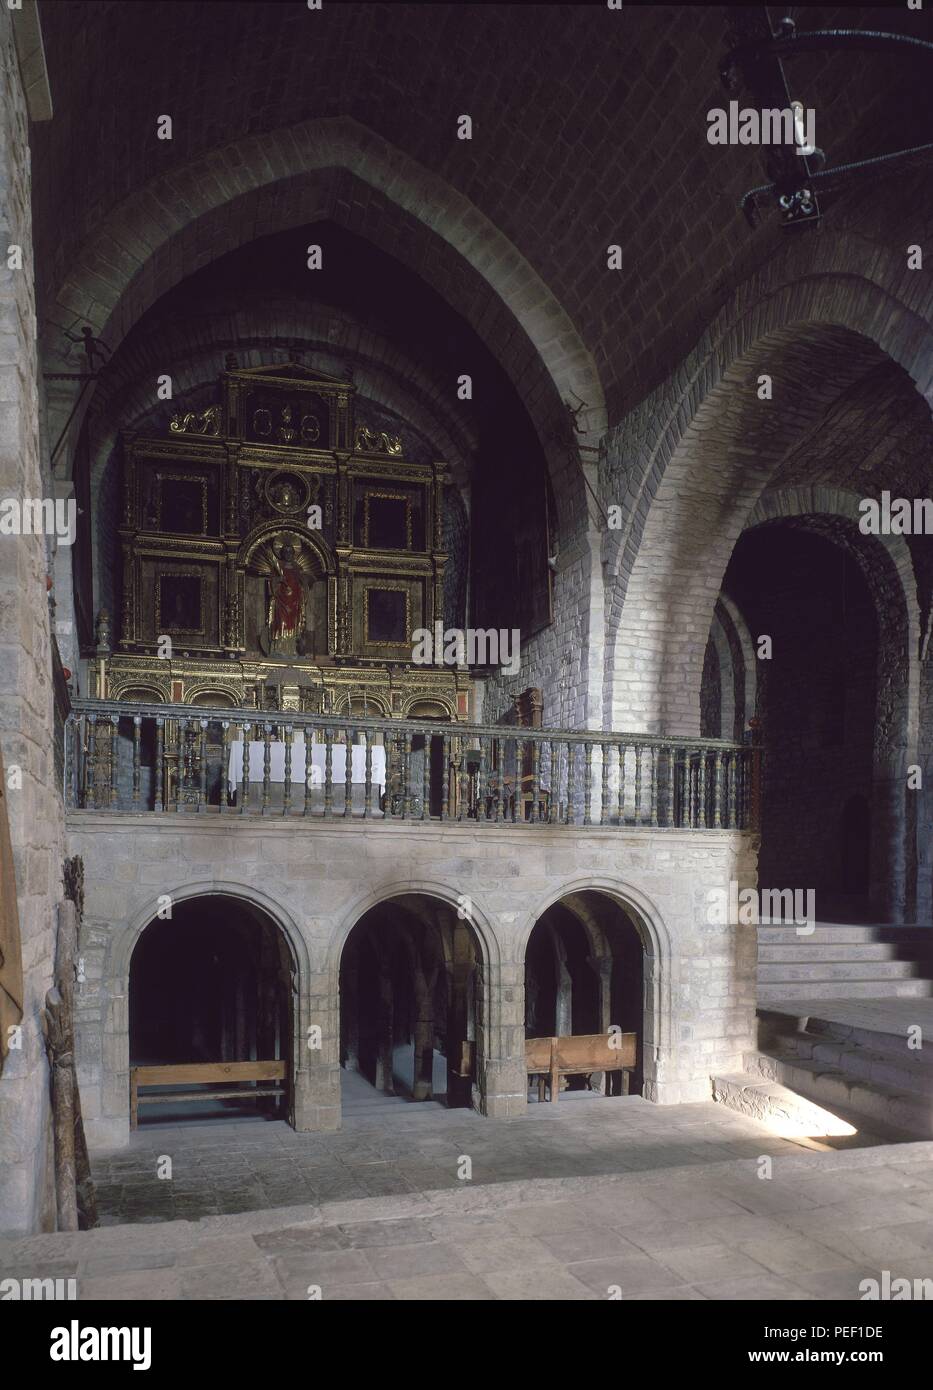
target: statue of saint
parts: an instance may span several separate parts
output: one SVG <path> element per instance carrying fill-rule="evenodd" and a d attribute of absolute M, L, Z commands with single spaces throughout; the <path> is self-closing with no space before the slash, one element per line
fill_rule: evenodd
<path fill-rule="evenodd" d="M 267 617 L 272 651 L 295 654 L 297 637 L 305 631 L 306 599 L 301 572 L 296 564 L 294 547 L 286 543 L 277 556 L 272 549 L 272 562 L 277 576 L 269 580 L 270 597 Z"/>
<path fill-rule="evenodd" d="M 256 558 L 256 570 L 267 577 L 266 627 L 259 642 L 267 655 L 304 655 L 309 650 L 311 638 L 306 626 L 310 612 L 308 582 L 313 579 L 316 570 L 311 553 L 292 539 L 282 536 L 263 546 Z"/>

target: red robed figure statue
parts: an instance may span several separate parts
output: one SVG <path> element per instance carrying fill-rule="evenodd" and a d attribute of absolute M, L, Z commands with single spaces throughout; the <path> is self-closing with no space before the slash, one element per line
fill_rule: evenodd
<path fill-rule="evenodd" d="M 270 581 L 270 597 L 268 613 L 268 623 L 271 641 L 276 644 L 283 643 L 293 646 L 298 633 L 305 628 L 305 596 L 301 572 L 294 563 L 294 549 L 290 546 L 283 546 L 280 559 L 273 553 L 272 558 L 279 577 Z"/>

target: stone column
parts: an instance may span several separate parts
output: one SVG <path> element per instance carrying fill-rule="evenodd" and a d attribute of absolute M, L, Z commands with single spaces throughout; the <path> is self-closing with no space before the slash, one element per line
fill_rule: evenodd
<path fill-rule="evenodd" d="M 380 953 L 379 962 L 380 1034 L 376 1070 L 376 1089 L 381 1090 L 388 1094 L 394 1094 L 393 1061 L 394 1000 L 388 960 Z"/>
<path fill-rule="evenodd" d="M 415 1003 L 413 1074 L 413 1099 L 419 1101 L 431 1099 L 433 1094 L 433 1061 L 434 1023 L 433 990 L 434 972 L 429 976 L 425 973 L 419 962 L 414 971 L 413 979 Z"/>
<path fill-rule="evenodd" d="M 477 1000 L 479 1004 L 476 1034 L 477 1073 L 475 1096 L 475 1107 L 491 1117 L 503 1118 L 525 1114 L 527 1095 L 524 1048 L 524 962 L 504 962 L 500 967 L 488 967 L 489 979 L 482 978 L 477 970 Z"/>
<path fill-rule="evenodd" d="M 471 950 L 468 959 L 457 959 L 448 975 L 448 1106 L 465 1106 L 471 1103 L 472 1082 L 468 1075 L 461 1075 L 458 1070 L 464 1044 L 475 1039 L 470 1040 L 470 1020 L 469 1015 L 470 987 L 476 967 Z M 461 936 L 466 936 L 465 932 L 455 936 L 455 953 Z"/>
<path fill-rule="evenodd" d="M 345 1026 L 341 1029 L 346 1054 L 342 1066 L 348 1070 L 359 1070 L 359 957 L 356 945 L 351 940 L 345 949 L 342 974 L 341 1009 Z"/>
<path fill-rule="evenodd" d="M 292 1102 L 290 1120 L 297 1131 L 326 1131 L 340 1129 L 339 1013 L 336 983 L 327 972 L 309 977 L 307 1005 L 300 997 L 300 980 L 292 974 L 293 997 L 290 1015 L 295 1021 L 292 1049 Z"/>
<path fill-rule="evenodd" d="M 611 983 L 613 959 L 610 954 L 587 958 L 587 963 L 597 976 L 599 996 L 599 1005 L 598 1024 L 600 1033 L 608 1033 L 611 1023 Z M 592 1074 L 591 1083 L 593 1089 L 611 1094 L 617 1080 L 621 1083 L 622 1073 L 607 1073 L 599 1072 Z"/>

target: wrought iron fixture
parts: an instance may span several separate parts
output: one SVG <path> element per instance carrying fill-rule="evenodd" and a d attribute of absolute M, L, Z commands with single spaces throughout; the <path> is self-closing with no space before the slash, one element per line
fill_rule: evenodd
<path fill-rule="evenodd" d="M 744 85 L 758 107 L 787 109 L 793 105 L 783 67 L 784 60 L 797 54 L 841 50 L 902 53 L 921 52 L 933 59 L 933 43 L 910 36 L 870 30 L 832 29 L 798 32 L 794 19 L 783 17 L 774 31 L 766 6 L 755 17 L 745 19 L 745 33 L 733 33 L 734 42 L 719 65 L 723 88 L 732 95 Z M 761 204 L 776 204 L 785 227 L 818 222 L 821 216 L 821 195 L 845 190 L 862 179 L 875 180 L 933 160 L 933 141 L 871 158 L 825 169 L 825 152 L 814 147 L 810 153 L 800 154 L 796 145 L 770 145 L 765 167 L 772 181 L 747 191 L 740 202 L 750 226 L 759 224 Z"/>

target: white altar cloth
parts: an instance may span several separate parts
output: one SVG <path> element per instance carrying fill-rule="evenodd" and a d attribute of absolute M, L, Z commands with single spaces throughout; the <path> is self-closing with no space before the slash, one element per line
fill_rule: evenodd
<path fill-rule="evenodd" d="M 292 786 L 303 786 L 306 775 L 306 750 L 304 736 L 296 735 L 292 741 L 291 776 Z M 270 744 L 270 783 L 285 783 L 285 743 L 273 740 Z M 242 782 L 243 740 L 231 742 L 228 770 L 228 784 L 232 791 Z M 251 785 L 262 781 L 264 776 L 264 741 L 249 741 L 249 776 Z M 324 743 L 312 743 L 312 789 L 324 789 L 326 750 Z M 346 745 L 334 743 L 332 747 L 332 785 L 336 791 L 345 784 Z M 385 748 L 379 744 L 371 747 L 371 781 L 374 788 L 383 788 L 385 783 Z M 353 744 L 352 749 L 352 779 L 354 784 L 365 784 L 365 745 Z"/>

